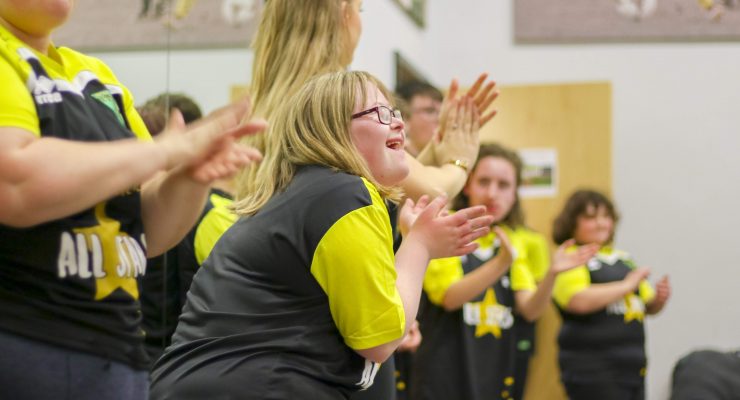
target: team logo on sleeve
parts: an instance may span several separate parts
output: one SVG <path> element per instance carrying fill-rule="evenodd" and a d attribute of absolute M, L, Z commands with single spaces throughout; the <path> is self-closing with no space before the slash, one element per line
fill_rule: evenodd
<path fill-rule="evenodd" d="M 96 205 L 95 214 L 99 224 L 88 228 L 77 228 L 71 232 L 63 232 L 61 236 L 60 250 L 57 258 L 58 274 L 60 279 L 75 277 L 82 279 L 94 279 L 96 286 L 95 300 L 102 300 L 120 288 L 134 299 L 138 299 L 139 295 L 136 277 L 145 274 L 146 264 L 146 253 L 140 244 L 126 233 L 120 231 L 120 222 L 105 215 L 105 203 Z"/>
<path fill-rule="evenodd" d="M 502 333 L 502 329 L 508 329 L 512 327 L 514 320 L 510 307 L 503 306 L 497 303 L 496 297 L 493 288 L 488 288 L 482 301 L 463 304 L 463 316 L 464 320 L 467 325 L 476 326 L 475 337 L 478 338 L 490 333 L 496 338 L 500 338 Z"/>

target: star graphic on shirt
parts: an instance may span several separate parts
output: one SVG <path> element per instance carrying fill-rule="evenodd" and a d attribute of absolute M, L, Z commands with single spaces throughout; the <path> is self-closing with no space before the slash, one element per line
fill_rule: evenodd
<path fill-rule="evenodd" d="M 644 322 L 644 307 L 641 302 L 637 295 L 631 293 L 624 297 L 625 306 L 624 321 L 626 323 L 635 320 L 640 322 Z"/>
<path fill-rule="evenodd" d="M 475 337 L 477 338 L 489 333 L 493 335 L 497 338 L 501 338 L 501 327 L 496 322 L 490 323 L 488 322 L 497 320 L 488 316 L 488 312 L 500 305 L 497 302 L 495 294 L 492 288 L 489 287 L 486 291 L 483 301 L 475 303 L 474 304 L 478 306 L 480 311 L 480 323 L 476 326 Z"/>
<path fill-rule="evenodd" d="M 127 241 L 134 241 L 125 233 L 120 231 L 120 222 L 107 216 L 105 212 L 106 203 L 99 203 L 95 209 L 95 215 L 99 224 L 94 227 L 73 229 L 75 233 L 84 235 L 87 242 L 88 249 L 92 249 L 92 263 L 102 262 L 102 274 L 95 274 L 96 288 L 95 300 L 101 300 L 107 297 L 119 288 L 126 292 L 134 299 L 138 299 L 139 293 L 136 278 L 124 266 L 131 266 L 136 264 L 135 257 L 142 257 L 137 254 L 131 254 L 130 246 L 124 246 L 118 242 Z M 121 257 L 126 257 L 126 260 L 121 260 Z"/>

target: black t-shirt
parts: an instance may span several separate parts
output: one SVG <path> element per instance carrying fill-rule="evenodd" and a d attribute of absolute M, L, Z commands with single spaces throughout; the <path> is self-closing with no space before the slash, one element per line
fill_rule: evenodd
<path fill-rule="evenodd" d="M 277 194 L 255 215 L 238 221 L 223 235 L 195 277 L 170 347 L 153 368 L 152 399 L 227 398 L 250 399 L 344 399 L 352 392 L 371 385 L 379 365 L 366 360 L 353 349 L 369 348 L 400 338 L 404 328 L 403 309 L 395 285 L 391 229 L 387 208 L 376 189 L 362 178 L 322 167 L 301 167 L 285 191 Z"/>
<path fill-rule="evenodd" d="M 564 382 L 589 383 L 602 381 L 617 382 L 639 386 L 644 380 L 646 364 L 644 325 L 645 306 L 638 290 L 634 293 L 594 313 L 583 315 L 572 314 L 559 307 L 563 322 L 558 338 L 561 373 Z M 606 260 L 596 257 L 587 264 L 591 284 L 599 284 L 620 281 L 635 267 L 627 260 L 620 259 Z"/>
<path fill-rule="evenodd" d="M 140 328 L 137 279 L 146 272 L 146 260 L 139 188 L 132 189 L 76 214 L 24 229 L 0 226 L 0 330 L 44 342 L 117 360 L 141 369 L 147 368 L 147 358 L 142 345 L 144 335 Z M 0 63 L 26 62 L 32 67 L 27 83 L 36 108 L 39 124 L 40 136 L 79 141 L 100 142 L 134 138 L 124 102 L 127 93 L 121 86 L 102 82 L 100 76 L 113 76 L 101 62 L 64 48 L 55 50 L 64 63 L 63 71 L 70 76 L 50 75 L 46 69 L 61 70 L 50 57 L 41 58 L 27 49 L 18 50 L 24 60 L 10 59 L 0 51 Z M 3 34 L 0 43 L 3 48 L 14 41 Z"/>
<path fill-rule="evenodd" d="M 495 398 L 509 399 L 513 390 L 516 349 L 514 345 L 515 337 L 513 326 L 514 293 L 511 287 L 511 278 L 508 273 L 457 311 L 449 311 L 429 300 L 427 295 L 423 295 L 423 310 L 418 319 L 423 339 L 413 361 L 411 379 L 410 398 L 422 400 L 479 400 Z M 468 274 L 496 255 L 498 246 L 486 256 L 480 256 L 475 252 L 463 257 L 445 260 L 460 261 L 464 275 Z"/>

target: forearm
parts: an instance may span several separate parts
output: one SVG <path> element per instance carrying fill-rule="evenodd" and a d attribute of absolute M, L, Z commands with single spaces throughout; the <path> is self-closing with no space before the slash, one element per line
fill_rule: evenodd
<path fill-rule="evenodd" d="M 445 293 L 442 306 L 445 310 L 450 311 L 459 309 L 466 303 L 472 300 L 482 293 L 504 275 L 508 269 L 509 265 L 503 265 L 494 258 L 488 261 L 473 271 L 465 275 L 459 280 L 451 285 Z"/>
<path fill-rule="evenodd" d="M 383 362 L 392 355 L 410 329 L 416 317 L 421 296 L 422 282 L 430 259 L 428 249 L 410 236 L 405 238 L 395 256 L 395 264 L 397 272 L 396 286 L 402 301 L 405 318 L 405 325 L 403 335 L 395 340 L 369 349 L 357 350 L 358 354 L 370 360 L 377 362 Z"/>
<path fill-rule="evenodd" d="M 586 289 L 574 295 L 569 302 L 566 308 L 569 312 L 577 314 L 587 314 L 595 312 L 604 308 L 608 305 L 616 301 L 621 299 L 633 289 L 623 281 L 618 281 L 602 284 L 593 284 Z"/>
<path fill-rule="evenodd" d="M 430 140 L 427 144 L 419 153 L 416 157 L 416 160 L 420 162 L 422 165 L 429 166 L 439 166 L 438 162 L 435 156 L 434 146 L 436 145 L 434 140 Z"/>
<path fill-rule="evenodd" d="M 166 156 L 155 143 L 130 140 L 100 143 L 91 143 L 50 138 L 28 140 L 24 144 L 12 143 L 13 148 L 0 154 L 0 223 L 18 227 L 27 227 L 75 214 L 107 199 L 136 187 L 166 167 Z"/>
<path fill-rule="evenodd" d="M 409 176 L 400 183 L 407 196 L 416 201 L 423 195 L 427 195 L 435 197 L 445 192 L 449 198 L 453 198 L 458 194 L 465 184 L 467 177 L 465 170 L 457 166 L 450 164 L 445 164 L 440 167 L 424 166 L 407 153 L 406 158 L 410 168 Z"/>
<path fill-rule="evenodd" d="M 516 309 L 519 315 L 520 315 L 530 322 L 537 320 L 542 314 L 550 302 L 555 279 L 555 275 L 549 271 L 538 285 L 534 292 L 528 291 L 517 291 L 515 295 L 516 297 Z"/>
<path fill-rule="evenodd" d="M 153 257 L 159 255 L 176 245 L 187 233 L 193 226 L 202 212 L 209 190 L 209 186 L 192 180 L 182 168 L 168 172 L 160 174 L 145 185 L 142 191 L 142 215 L 147 243 L 147 257 Z"/>

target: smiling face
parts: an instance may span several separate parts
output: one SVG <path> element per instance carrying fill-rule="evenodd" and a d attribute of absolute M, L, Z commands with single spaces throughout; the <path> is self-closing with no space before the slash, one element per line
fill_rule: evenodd
<path fill-rule="evenodd" d="M 614 231 L 614 219 L 604 204 L 597 206 L 593 204 L 588 204 L 584 213 L 580 214 L 577 218 L 575 231 L 573 235 L 577 243 L 582 244 L 596 243 L 602 245 L 609 243 Z"/>
<path fill-rule="evenodd" d="M 486 156 L 478 161 L 462 192 L 468 197 L 469 206 L 484 205 L 489 215 L 493 216 L 495 222 L 500 222 L 507 217 L 516 201 L 517 195 L 516 169 L 508 160 L 500 157 Z"/>
<path fill-rule="evenodd" d="M 377 112 L 372 112 L 365 115 L 352 119 L 350 127 L 350 136 L 353 143 L 362 157 L 366 162 L 373 177 L 379 184 L 386 186 L 393 186 L 398 184 L 409 174 L 409 168 L 405 158 L 404 143 L 405 139 L 404 124 L 400 118 L 392 117 L 390 125 L 380 123 Z M 371 84 L 367 88 L 367 97 L 362 104 L 356 104 L 354 109 L 353 114 L 379 106 L 384 106 L 392 108 L 389 101 L 378 88 Z"/>

